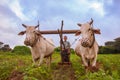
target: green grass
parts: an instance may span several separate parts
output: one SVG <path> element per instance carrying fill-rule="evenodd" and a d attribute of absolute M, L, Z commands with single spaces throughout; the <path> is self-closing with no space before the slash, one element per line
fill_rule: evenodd
<path fill-rule="evenodd" d="M 61 60 L 60 55 L 59 53 L 54 53 L 52 57 L 53 57 L 51 66 L 49 69 L 44 62 L 40 67 L 36 67 L 36 69 L 32 64 L 32 59 L 31 55 L 22 55 L 9 52 L 0 52 L 0 80 L 8 80 L 12 78 L 13 79 L 14 77 L 22 75 L 22 79 L 25 80 L 71 80 L 69 79 L 76 80 L 120 80 L 120 54 L 99 54 L 98 57 L 97 61 L 100 63 L 100 68 L 98 72 L 93 72 L 95 73 L 89 72 L 86 73 L 84 68 L 81 64 L 81 61 L 79 57 L 74 54 L 71 54 L 71 58 L 70 58 L 72 63 L 72 67 L 64 66 L 59 66 L 58 63 Z"/>

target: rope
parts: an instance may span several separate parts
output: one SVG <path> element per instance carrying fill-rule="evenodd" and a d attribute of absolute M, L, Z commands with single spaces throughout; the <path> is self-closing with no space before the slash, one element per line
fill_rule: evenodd
<path fill-rule="evenodd" d="M 93 33 L 93 39 L 92 44 L 88 47 L 90 48 L 94 45 L 95 39 L 95 35 L 93 31 L 92 30 Z M 93 27 L 93 22 L 92 24 L 92 28 L 93 30 L 94 25 Z"/>
<path fill-rule="evenodd" d="M 75 43 L 80 37 L 80 36 L 74 40 L 71 45 L 71 46 L 75 44 Z"/>

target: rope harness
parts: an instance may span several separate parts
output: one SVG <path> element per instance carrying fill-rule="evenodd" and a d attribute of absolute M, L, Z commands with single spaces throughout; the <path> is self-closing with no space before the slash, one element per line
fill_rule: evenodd
<path fill-rule="evenodd" d="M 88 47 L 90 48 L 94 45 L 95 39 L 95 35 L 93 31 L 92 30 L 93 35 L 93 40 L 90 46 Z M 80 37 L 80 36 L 74 40 L 71 45 L 71 46 L 75 44 L 75 43 Z M 93 29 L 93 23 L 92 25 L 92 29 Z"/>
<path fill-rule="evenodd" d="M 88 47 L 90 48 L 94 45 L 95 39 L 95 35 L 93 31 L 92 29 L 92 31 L 93 35 L 93 40 L 90 46 Z M 92 28 L 93 29 L 93 25 L 92 23 Z"/>
<path fill-rule="evenodd" d="M 80 36 L 74 40 L 70 46 L 70 47 L 75 44 L 75 43 L 80 37 Z"/>
<path fill-rule="evenodd" d="M 39 40 L 40 42 L 40 37 L 44 39 L 46 41 L 53 46 L 55 45 L 53 44 L 47 40 L 47 39 L 40 35 L 38 36 L 39 35 L 35 35 L 35 40 L 33 44 L 32 43 L 31 47 L 34 47 Z"/>

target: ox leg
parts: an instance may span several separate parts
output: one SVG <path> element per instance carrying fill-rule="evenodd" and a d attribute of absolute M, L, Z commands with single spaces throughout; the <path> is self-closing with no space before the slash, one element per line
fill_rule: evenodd
<path fill-rule="evenodd" d="M 49 57 L 47 57 L 46 60 L 46 64 L 48 67 L 49 63 Z"/>
<path fill-rule="evenodd" d="M 51 54 L 50 56 L 46 58 L 46 64 L 49 68 L 51 64 Z"/>
<path fill-rule="evenodd" d="M 85 67 L 89 66 L 88 65 L 88 64 L 84 56 L 82 56 L 82 60 Z"/>
<path fill-rule="evenodd" d="M 95 72 L 99 70 L 99 66 L 96 66 L 96 61 L 97 57 L 95 57 L 92 62 L 92 72 Z"/>
<path fill-rule="evenodd" d="M 50 55 L 49 60 L 49 68 L 51 66 L 52 56 L 53 55 Z"/>
<path fill-rule="evenodd" d="M 93 55 L 95 55 L 92 61 L 92 67 L 96 67 L 97 54 L 99 49 L 97 45 L 96 48 L 94 52 L 95 54 Z"/>
<path fill-rule="evenodd" d="M 35 59 L 32 59 L 34 66 L 35 64 Z"/>
<path fill-rule="evenodd" d="M 33 56 L 32 57 L 33 64 L 31 65 L 35 66 L 36 64 L 36 62 Z"/>
<path fill-rule="evenodd" d="M 41 65 L 44 58 L 44 55 L 42 53 L 40 56 L 40 60 L 38 66 L 40 66 Z"/>
<path fill-rule="evenodd" d="M 97 57 L 95 57 L 92 62 L 92 67 L 95 67 L 96 65 L 96 63 Z"/>

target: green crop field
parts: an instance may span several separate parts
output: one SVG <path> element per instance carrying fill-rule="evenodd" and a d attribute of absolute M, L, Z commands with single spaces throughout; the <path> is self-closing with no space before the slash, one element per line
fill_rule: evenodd
<path fill-rule="evenodd" d="M 50 67 L 47 67 L 44 60 L 42 66 L 38 67 L 34 67 L 32 63 L 32 60 L 31 55 L 22 55 L 9 52 L 0 52 L 0 80 L 120 80 L 120 54 L 99 54 L 98 57 L 97 62 L 101 63 L 100 64 L 99 71 L 93 73 L 89 71 L 87 72 L 85 72 L 85 70 L 81 63 L 81 61 L 79 57 L 74 54 L 71 54 L 71 58 L 72 66 L 62 66 L 58 65 L 58 62 L 60 62 L 60 57 L 59 53 L 54 53 L 52 57 L 52 63 Z"/>

